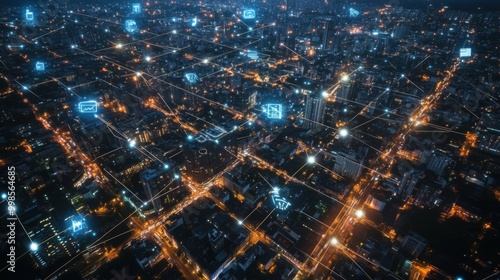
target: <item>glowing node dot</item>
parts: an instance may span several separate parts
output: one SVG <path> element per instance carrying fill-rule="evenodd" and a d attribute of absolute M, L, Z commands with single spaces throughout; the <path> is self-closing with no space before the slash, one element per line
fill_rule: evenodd
<path fill-rule="evenodd" d="M 137 143 L 136 140 L 129 140 L 129 147 L 133 147 L 132 148 L 136 146 Z"/>
<path fill-rule="evenodd" d="M 347 129 L 345 128 L 343 128 L 339 130 L 339 134 L 341 137 L 345 137 L 348 136 L 349 133 Z"/>
<path fill-rule="evenodd" d="M 188 135 L 187 138 L 189 140 L 193 140 L 194 137 L 192 135 Z"/>
<path fill-rule="evenodd" d="M 355 216 L 358 218 L 362 218 L 364 216 L 364 212 L 361 210 L 356 210 L 355 212 Z"/>
<path fill-rule="evenodd" d="M 344 80 L 344 82 L 349 80 L 349 79 L 348 75 L 343 75 L 341 79 L 343 82 Z"/>
<path fill-rule="evenodd" d="M 277 187 L 273 187 L 273 192 L 275 193 L 279 193 L 279 188 Z"/>
<path fill-rule="evenodd" d="M 310 164 L 312 164 L 316 162 L 316 161 L 314 156 L 310 156 L 307 158 L 307 162 Z"/>
<path fill-rule="evenodd" d="M 174 177 L 175 179 L 179 179 L 181 177 L 177 174 L 175 174 Z"/>
<path fill-rule="evenodd" d="M 167 165 L 166 163 L 164 166 L 165 169 L 168 169 L 169 167 L 168 163 Z"/>
<path fill-rule="evenodd" d="M 203 63 L 206 64 L 208 63 L 208 59 L 203 59 Z"/>
<path fill-rule="evenodd" d="M 38 244 L 37 244 L 33 242 L 33 243 L 30 244 L 30 250 L 33 251 L 37 251 L 38 249 Z"/>
<path fill-rule="evenodd" d="M 150 56 L 146 56 L 145 59 L 146 61 L 150 62 L 151 61 L 151 57 Z"/>
<path fill-rule="evenodd" d="M 7 195 L 5 193 L 1 195 L 2 199 L 6 199 L 7 197 Z"/>
<path fill-rule="evenodd" d="M 241 225 L 243 224 L 243 221 L 239 220 L 238 219 L 238 224 Z"/>
<path fill-rule="evenodd" d="M 322 96 L 326 98 L 327 96 L 328 98 L 328 92 L 327 91 L 323 91 L 322 94 Z"/>
<path fill-rule="evenodd" d="M 332 238 L 330 242 L 332 245 L 337 245 L 338 243 L 338 239 L 336 238 Z"/>

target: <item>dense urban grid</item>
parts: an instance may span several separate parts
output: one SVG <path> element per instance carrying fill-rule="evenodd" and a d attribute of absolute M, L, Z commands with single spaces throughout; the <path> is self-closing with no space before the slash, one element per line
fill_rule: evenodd
<path fill-rule="evenodd" d="M 404 279 L 500 279 L 499 217 L 500 187 L 500 12 L 479 7 L 463 11 L 436 2 L 412 8 L 396 0 L 370 4 L 347 1 L 258 0 L 230 1 L 139 1 L 91 4 L 70 0 L 41 0 L 30 5 L 5 6 L 0 10 L 0 166 L 2 279 Z"/>

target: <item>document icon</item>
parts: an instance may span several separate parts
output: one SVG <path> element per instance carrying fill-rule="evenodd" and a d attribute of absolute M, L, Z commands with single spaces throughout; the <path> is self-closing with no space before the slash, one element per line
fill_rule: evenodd
<path fill-rule="evenodd" d="M 97 113 L 97 102 L 95 101 L 85 101 L 79 103 L 79 109 L 81 113 Z"/>

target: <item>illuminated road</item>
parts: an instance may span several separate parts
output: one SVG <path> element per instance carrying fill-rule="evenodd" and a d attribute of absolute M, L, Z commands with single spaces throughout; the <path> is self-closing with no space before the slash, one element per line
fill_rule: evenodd
<path fill-rule="evenodd" d="M 343 244 L 347 235 L 347 230 L 354 216 L 354 211 L 362 207 L 371 191 L 377 184 L 380 174 L 385 174 L 391 169 L 394 162 L 394 158 L 402 147 L 407 136 L 413 132 L 415 128 L 423 124 L 423 119 L 426 114 L 435 107 L 442 94 L 449 84 L 451 79 L 458 68 L 458 60 L 450 67 L 442 81 L 438 82 L 433 92 L 421 100 L 420 105 L 416 107 L 402 126 L 394 139 L 386 145 L 383 154 L 373 161 L 371 171 L 366 173 L 354 187 L 349 190 L 345 197 L 344 201 L 349 207 L 344 206 L 332 223 L 322 239 L 318 243 L 311 255 L 313 259 L 310 259 L 307 264 L 311 269 L 312 273 L 310 279 L 322 279 L 329 275 L 328 271 L 335 261 L 336 254 L 343 251 L 338 249 L 339 245 L 347 249 Z M 337 239 L 339 244 L 332 246 L 331 242 L 333 237 Z M 359 259 L 369 261 L 360 256 L 355 254 Z"/>

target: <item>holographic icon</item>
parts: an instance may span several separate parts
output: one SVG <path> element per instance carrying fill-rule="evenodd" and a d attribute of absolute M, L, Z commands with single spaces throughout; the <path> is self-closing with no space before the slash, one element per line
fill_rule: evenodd
<path fill-rule="evenodd" d="M 356 10 L 352 8 L 349 8 L 349 16 L 352 17 L 357 17 L 359 15 L 359 11 Z"/>
<path fill-rule="evenodd" d="M 243 18 L 246 19 L 254 19 L 256 16 L 255 10 L 251 9 L 247 9 L 249 10 L 244 10 L 243 13 Z"/>
<path fill-rule="evenodd" d="M 35 69 L 38 71 L 44 71 L 45 69 L 45 64 L 42 62 L 37 62 L 35 66 Z"/>
<path fill-rule="evenodd" d="M 471 57 L 471 48 L 460 48 L 460 57 Z"/>
<path fill-rule="evenodd" d="M 281 119 L 283 114 L 281 113 L 283 112 L 282 105 L 280 104 L 266 104 L 264 107 L 263 111 L 264 111 L 269 119 Z"/>
<path fill-rule="evenodd" d="M 192 84 L 197 82 L 198 81 L 198 77 L 197 74 L 193 73 L 186 73 L 185 76 L 186 80 L 190 83 Z"/>
<path fill-rule="evenodd" d="M 30 21 L 34 20 L 34 13 L 30 11 L 27 9 L 26 12 L 25 17 L 26 15 L 26 20 Z"/>
<path fill-rule="evenodd" d="M 132 20 L 130 19 L 125 21 L 125 30 L 130 33 L 134 33 L 137 29 L 137 24 L 135 20 Z"/>
<path fill-rule="evenodd" d="M 132 6 L 132 12 L 137 14 L 141 12 L 141 5 L 138 3 L 133 3 Z"/>
<path fill-rule="evenodd" d="M 98 106 L 96 101 L 83 101 L 85 102 L 80 102 L 78 106 L 80 112 L 83 113 L 97 113 L 97 106 Z"/>
<path fill-rule="evenodd" d="M 191 27 L 195 27 L 197 25 L 198 21 L 198 20 L 196 17 L 192 19 L 191 22 Z"/>
<path fill-rule="evenodd" d="M 291 205 L 291 203 L 289 202 L 284 198 L 279 195 L 279 190 L 278 188 L 274 188 L 271 198 L 273 203 L 278 210 L 287 210 Z"/>
<path fill-rule="evenodd" d="M 72 228 L 73 232 L 77 232 L 83 229 L 83 223 L 82 221 L 78 219 L 79 220 L 72 220 Z"/>

